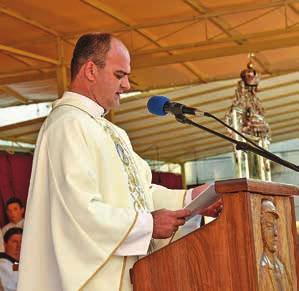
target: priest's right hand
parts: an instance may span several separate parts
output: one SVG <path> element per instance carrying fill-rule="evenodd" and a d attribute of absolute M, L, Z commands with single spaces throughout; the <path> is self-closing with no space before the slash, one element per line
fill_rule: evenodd
<path fill-rule="evenodd" d="M 153 232 L 152 237 L 156 239 L 163 239 L 171 237 L 173 233 L 175 233 L 178 229 L 178 227 L 185 224 L 185 218 L 191 215 L 191 211 L 186 209 L 182 209 L 174 211 L 169 210 L 165 209 L 161 209 L 151 212 L 151 213 L 153 217 Z"/>

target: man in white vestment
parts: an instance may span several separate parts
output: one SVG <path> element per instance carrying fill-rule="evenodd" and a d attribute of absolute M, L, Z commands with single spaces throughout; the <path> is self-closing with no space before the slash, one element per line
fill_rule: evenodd
<path fill-rule="evenodd" d="M 122 42 L 108 34 L 84 34 L 78 41 L 74 50 L 71 66 L 71 81 L 70 90 L 64 93 L 63 97 L 54 103 L 52 111 L 42 126 L 37 141 L 30 184 L 21 254 L 18 291 L 101 291 L 132 290 L 129 275 L 129 270 L 140 255 L 144 255 L 165 243 L 185 221 L 190 212 L 182 207 L 201 192 L 203 188 L 196 188 L 186 193 L 182 190 L 170 190 L 163 187 L 151 184 L 151 172 L 148 164 L 134 152 L 126 132 L 105 119 L 104 114 L 120 105 L 120 94 L 130 89 L 128 76 L 131 70 L 129 52 Z M 219 203 L 206 210 L 210 213 L 216 212 Z"/>
<path fill-rule="evenodd" d="M 5 252 L 0 254 L 0 279 L 2 287 L 4 291 L 17 291 L 18 273 L 18 266 L 20 254 L 22 235 L 23 229 L 15 227 L 10 229 L 5 233 L 4 238 L 5 248 Z"/>

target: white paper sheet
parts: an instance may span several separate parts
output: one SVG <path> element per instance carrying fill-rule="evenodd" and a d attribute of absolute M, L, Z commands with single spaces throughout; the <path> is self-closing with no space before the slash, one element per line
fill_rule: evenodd
<path fill-rule="evenodd" d="M 197 214 L 201 214 L 201 210 L 202 211 L 209 206 L 215 202 L 221 197 L 216 193 L 214 183 L 209 186 L 209 187 L 193 200 L 183 208 L 188 209 L 193 212 L 192 213 L 186 220 L 188 220 L 192 217 Z"/>

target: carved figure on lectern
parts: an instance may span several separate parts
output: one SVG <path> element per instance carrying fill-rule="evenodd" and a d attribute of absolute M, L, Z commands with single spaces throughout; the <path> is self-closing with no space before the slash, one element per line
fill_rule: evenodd
<path fill-rule="evenodd" d="M 261 204 L 261 214 L 260 218 L 261 226 L 261 230 L 263 246 L 263 252 L 260 261 L 259 282 L 260 290 L 264 290 L 271 291 L 269 290 L 285 291 L 292 290 L 291 279 L 284 264 L 280 259 L 278 255 L 278 245 L 279 237 L 278 228 L 279 214 L 273 200 L 270 198 L 262 199 Z"/>

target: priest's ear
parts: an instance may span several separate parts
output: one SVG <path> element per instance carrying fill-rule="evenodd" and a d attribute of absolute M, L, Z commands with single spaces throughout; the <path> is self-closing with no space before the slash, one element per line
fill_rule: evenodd
<path fill-rule="evenodd" d="M 88 60 L 83 66 L 84 74 L 87 79 L 92 82 L 96 80 L 96 77 L 98 73 L 99 68 L 96 65 L 92 60 Z"/>

